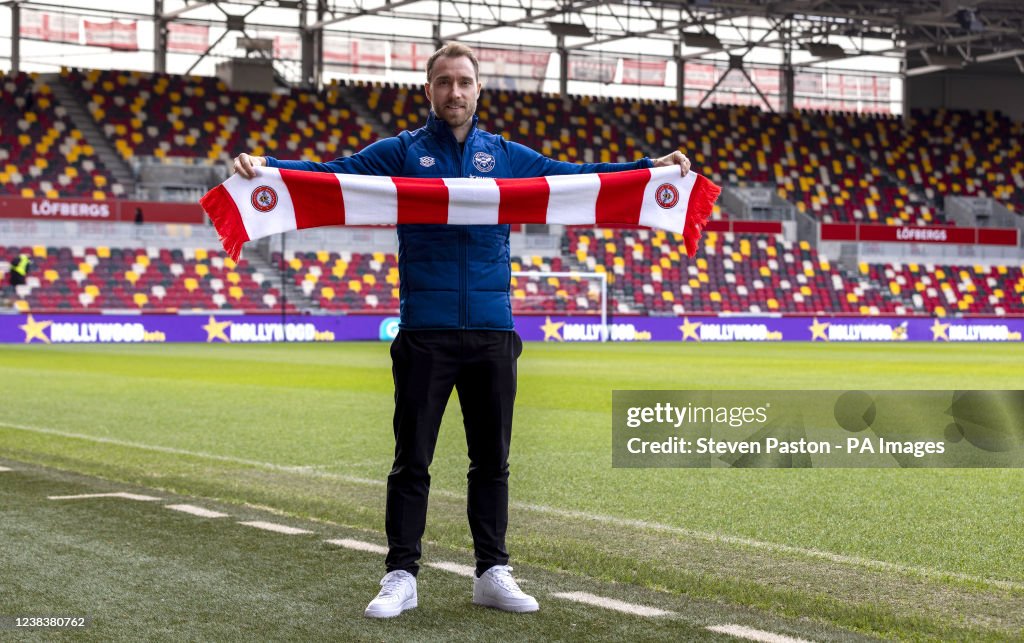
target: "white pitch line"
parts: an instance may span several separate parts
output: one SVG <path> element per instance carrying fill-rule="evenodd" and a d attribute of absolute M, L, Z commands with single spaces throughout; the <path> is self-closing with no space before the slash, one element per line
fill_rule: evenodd
<path fill-rule="evenodd" d="M 739 638 L 766 643 L 811 643 L 806 640 L 773 633 L 744 626 L 735 624 L 727 624 L 723 625 L 709 626 L 705 629 L 719 633 L 725 634 Z"/>
<path fill-rule="evenodd" d="M 228 517 L 229 514 L 219 512 L 188 504 L 176 504 L 174 505 L 166 505 L 165 508 L 205 518 L 217 518 Z"/>
<path fill-rule="evenodd" d="M 145 495 L 122 492 L 114 492 L 112 493 L 80 494 L 78 495 L 48 496 L 49 500 L 70 500 L 100 498 L 119 498 L 138 501 L 158 501 L 162 498 Z"/>
<path fill-rule="evenodd" d="M 7 472 L 12 471 L 12 469 L 7 467 L 1 466 L 0 467 L 0 472 Z"/>
<path fill-rule="evenodd" d="M 339 546 L 355 550 L 384 555 L 388 554 L 388 548 L 368 542 L 351 539 L 332 539 L 324 541 L 330 544 Z"/>
<path fill-rule="evenodd" d="M 646 529 L 679 535 L 689 538 L 823 560 L 834 563 L 903 574 L 912 574 L 941 581 L 949 579 L 1009 590 L 1023 590 L 1024 583 L 991 578 L 872 559 L 712 532 L 707 532 L 654 522 L 517 502 L 511 502 L 510 508 L 527 510 L 563 518 L 591 521 L 613 525 Z M 50 428 L 27 426 L 0 420 L 0 427 L 29 432 L 52 435 L 149 451 L 194 457 L 239 464 L 260 468 L 378 487 L 385 486 L 385 481 L 320 471 L 308 466 L 291 466 L 221 455 L 70 432 Z M 435 488 L 432 492 L 436 496 L 463 500 L 466 495 Z"/>
<path fill-rule="evenodd" d="M 633 604 L 615 599 L 599 596 L 585 592 L 562 592 L 550 594 L 554 597 L 600 607 L 629 614 L 652 617 L 672 615 L 674 612 L 641 605 Z"/>
<path fill-rule="evenodd" d="M 382 555 L 386 555 L 389 548 L 364 541 L 345 538 L 347 539 L 332 539 L 324 541 L 327 543 L 359 551 Z M 460 564 L 448 561 L 438 561 L 436 562 L 427 562 L 423 563 L 424 566 L 438 569 L 466 577 L 475 577 L 475 567 Z"/>
<path fill-rule="evenodd" d="M 309 534 L 313 533 L 312 531 L 301 529 L 279 524 L 262 521 L 246 521 L 244 522 L 239 522 L 239 524 L 273 532 L 289 535 Z"/>
<path fill-rule="evenodd" d="M 425 562 L 424 566 L 438 569 L 466 577 L 471 578 L 475 577 L 476 573 L 474 567 L 447 561 L 439 561 L 435 562 Z"/>

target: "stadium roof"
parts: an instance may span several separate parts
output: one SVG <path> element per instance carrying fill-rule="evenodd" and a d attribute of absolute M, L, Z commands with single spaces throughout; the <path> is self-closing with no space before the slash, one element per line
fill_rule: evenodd
<path fill-rule="evenodd" d="M 223 36 L 262 37 L 275 30 L 302 34 L 315 41 L 320 33 L 356 35 L 365 38 L 432 44 L 448 40 L 530 49 L 567 50 L 581 54 L 629 53 L 686 60 L 743 57 L 748 61 L 805 66 L 832 65 L 841 60 L 850 68 L 885 69 L 869 62 L 890 59 L 889 71 L 900 69 L 911 75 L 1004 61 L 1004 66 L 1024 68 L 1024 2 L 1009 0 L 502 0 L 158 0 L 128 4 L 111 0 L 58 2 L 54 0 L 8 0 L 0 4 L 25 9 L 156 22 L 201 25 L 225 31 L 206 52 L 220 58 L 239 54 L 237 40 Z M 161 48 L 158 40 L 153 46 L 159 58 Z"/>

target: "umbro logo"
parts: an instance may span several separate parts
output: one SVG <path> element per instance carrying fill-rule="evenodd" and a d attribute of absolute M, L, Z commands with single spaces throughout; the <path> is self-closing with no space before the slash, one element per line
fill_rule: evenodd
<path fill-rule="evenodd" d="M 430 156 L 423 156 L 419 158 L 419 164 L 423 167 L 431 167 L 435 165 L 436 159 Z"/>

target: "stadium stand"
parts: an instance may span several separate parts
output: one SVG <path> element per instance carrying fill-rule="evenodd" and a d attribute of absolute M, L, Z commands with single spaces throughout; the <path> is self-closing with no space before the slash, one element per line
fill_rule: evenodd
<path fill-rule="evenodd" d="M 876 314 L 887 312 L 906 312 L 906 307 L 867 280 L 849 280 L 804 242 L 795 244 L 784 241 L 777 235 L 739 235 L 709 231 L 705 235 L 701 254 L 694 260 L 688 260 L 680 237 L 659 231 L 637 230 L 633 231 L 570 229 L 564 242 L 581 269 L 608 272 L 616 312 L 646 312 L 660 314 L 678 314 L 698 312 L 782 312 L 812 314 L 826 312 Z"/>
<path fill-rule="evenodd" d="M 1020 142 L 1024 126 L 997 112 L 976 112 L 941 110 L 912 110 L 908 127 L 899 120 L 883 118 L 865 118 L 850 114 L 834 118 L 842 123 L 842 132 L 850 132 L 854 146 L 865 148 L 873 160 L 883 164 L 900 183 L 916 188 L 928 199 L 936 199 L 949 194 L 994 197 L 1013 211 L 1024 211 L 1024 157 Z"/>
<path fill-rule="evenodd" d="M 108 173 L 82 135 L 71 123 L 63 106 L 57 104 L 49 85 L 32 74 L 0 74 L 0 103 L 5 106 L 0 112 L 0 187 L 3 193 L 30 198 L 87 197 L 99 200 L 120 194 L 120 185 L 110 182 Z"/>
<path fill-rule="evenodd" d="M 288 280 L 297 285 L 308 298 L 322 310 L 337 311 L 398 312 L 398 279 L 397 256 L 393 253 L 313 252 L 301 252 L 273 252 L 271 264 L 283 270 Z"/>
<path fill-rule="evenodd" d="M 148 311 L 207 309 L 279 310 L 280 294 L 268 275 L 258 272 L 243 258 L 236 264 L 221 251 L 202 249 L 173 249 L 150 247 L 50 247 L 38 246 L 10 246 L 0 249 L 6 257 L 14 257 L 23 252 L 31 257 L 34 267 L 25 284 L 18 287 L 13 305 L 18 311 L 49 310 L 83 311 L 105 309 L 124 309 Z M 295 310 L 294 304 L 288 303 L 288 309 Z"/>
<path fill-rule="evenodd" d="M 895 296 L 909 300 L 908 310 L 943 316 L 951 313 L 997 315 L 1024 313 L 1024 276 L 1021 266 L 996 266 L 992 267 L 955 265 L 909 264 L 860 264 L 859 271 L 873 283 L 887 289 Z"/>
<path fill-rule="evenodd" d="M 125 160 L 140 156 L 193 158 L 203 157 L 213 161 L 228 161 L 242 148 L 256 153 L 315 160 L 343 155 L 375 140 L 379 134 L 351 110 L 335 88 L 317 94 L 294 89 L 287 94 L 261 94 L 232 91 L 216 78 L 112 71 L 63 69 L 60 77 L 72 86 L 94 119 Z M 165 121 L 169 124 L 173 135 L 167 136 Z"/>
<path fill-rule="evenodd" d="M 929 174 L 929 186 L 916 165 L 901 167 L 907 155 L 933 168 L 927 151 L 921 152 L 917 142 L 934 143 L 927 130 L 904 132 L 900 121 L 882 116 L 765 113 L 750 107 L 683 108 L 659 102 L 551 96 L 503 90 L 481 97 L 481 125 L 564 161 L 624 161 L 685 146 L 692 147 L 694 160 L 715 182 L 733 184 L 748 182 L 775 184 L 781 196 L 794 202 L 798 208 L 825 222 L 942 223 L 946 221 L 930 199 L 949 191 L 959 192 L 963 177 L 948 173 Z M 265 95 L 231 91 L 215 78 L 111 71 L 63 69 L 60 81 L 69 84 L 122 158 L 200 158 L 226 162 L 237 149 L 295 158 L 320 159 L 345 155 L 388 133 L 421 125 L 428 107 L 420 87 L 357 83 L 330 87 L 319 93 L 293 90 L 286 94 Z M 1021 176 L 1018 153 L 976 165 L 978 171 L 990 172 L 993 183 L 1001 176 Z M 977 141 L 980 131 L 1010 137 L 1019 134 L 1019 127 L 994 114 L 968 131 Z M 60 180 L 56 191 L 62 195 L 87 194 L 87 189 Z M 99 194 L 108 180 L 93 162 L 89 170 Z M 378 125 L 364 118 L 347 101 L 357 101 L 380 121 Z M 998 197 L 1014 194 L 1005 182 L 985 189 Z M 166 119 L 173 131 L 167 136 L 162 122 L 153 122 L 154 114 Z M 962 115 L 955 123 L 958 135 L 970 120 Z M 964 194 L 978 191 L 974 180 L 964 184 Z M 952 153 L 953 171 L 961 167 Z"/>
<path fill-rule="evenodd" d="M 663 102 L 552 96 L 504 90 L 485 93 L 480 102 L 481 125 L 561 160 L 587 162 L 626 161 L 687 146 L 696 165 L 718 183 L 767 185 L 817 221 L 931 225 L 951 224 L 938 205 L 946 194 L 992 196 L 1015 212 L 1024 208 L 1024 166 L 1019 142 L 1023 126 L 998 113 L 914 112 L 908 124 L 888 116 L 807 112 L 771 113 L 748 107 L 683 108 Z M 622 314 L 678 314 L 698 312 L 997 314 L 1024 313 L 1021 267 L 871 263 L 846 273 L 805 242 L 788 242 L 777 236 L 708 232 L 699 259 L 688 260 L 674 236 L 652 231 L 567 229 L 561 240 L 561 257 L 518 257 L 512 268 L 527 271 L 585 270 L 608 273 L 612 310 Z M 227 161 L 240 149 L 292 158 L 322 159 L 345 155 L 391 132 L 421 126 L 428 108 L 420 87 L 358 82 L 329 86 L 319 93 L 297 90 L 271 95 L 230 91 L 216 78 L 111 71 L 64 69 L 60 75 L 125 161 L 146 157 Z M 27 249 L 37 268 L 14 302 L 18 309 L 276 309 L 282 296 L 270 279 L 243 260 L 236 267 L 218 251 L 169 247 L 7 247 L 7 256 Z M 8 195 L 107 199 L 122 194 L 53 96 L 52 87 L 35 75 L 0 75 L 0 95 L 13 109 L 0 110 L 0 183 Z M 398 305 L 397 259 L 392 253 L 305 251 L 271 255 L 271 264 L 319 310 L 339 312 L 397 312 Z M 591 281 L 550 277 L 512 282 L 516 312 L 595 312 L 599 295 Z"/>

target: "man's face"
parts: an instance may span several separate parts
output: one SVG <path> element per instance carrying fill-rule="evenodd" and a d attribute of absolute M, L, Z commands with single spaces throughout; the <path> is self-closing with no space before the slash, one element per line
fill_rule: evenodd
<path fill-rule="evenodd" d="M 437 117 L 447 122 L 452 129 L 456 130 L 470 122 L 476 111 L 481 86 L 476 78 L 472 62 L 466 56 L 454 57 L 441 56 L 435 61 L 431 79 L 425 86 L 426 95 Z"/>

